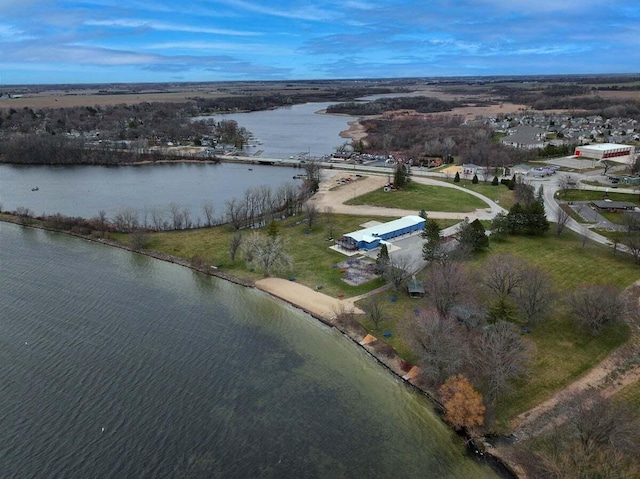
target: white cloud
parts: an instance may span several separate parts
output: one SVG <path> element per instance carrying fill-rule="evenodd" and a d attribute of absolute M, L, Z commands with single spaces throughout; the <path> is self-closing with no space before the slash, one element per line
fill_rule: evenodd
<path fill-rule="evenodd" d="M 36 37 L 32 35 L 28 34 L 22 30 L 17 28 L 12 25 L 0 23 L 0 42 L 17 42 L 27 40 L 35 39 Z"/>
<path fill-rule="evenodd" d="M 219 2 L 238 9 L 251 12 L 272 16 L 298 20 L 315 21 L 326 21 L 336 17 L 335 16 L 332 9 L 321 9 L 308 4 L 304 7 L 293 7 L 289 9 L 281 9 L 260 5 L 242 0 L 222 0 Z"/>
<path fill-rule="evenodd" d="M 137 19 L 116 19 L 114 20 L 88 20 L 83 23 L 88 26 L 99 26 L 121 28 L 140 29 L 151 29 L 159 31 L 168 31 L 213 34 L 232 36 L 257 36 L 262 34 L 256 32 L 213 28 L 195 25 L 184 25 Z"/>

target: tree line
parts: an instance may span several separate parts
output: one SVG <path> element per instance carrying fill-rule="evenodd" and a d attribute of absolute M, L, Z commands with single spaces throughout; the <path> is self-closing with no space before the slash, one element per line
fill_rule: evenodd
<path fill-rule="evenodd" d="M 446 101 L 432 97 L 417 96 L 413 97 L 380 98 L 372 101 L 362 102 L 350 102 L 330 105 L 327 109 L 327 113 L 338 114 L 347 114 L 356 116 L 365 115 L 378 115 L 388 111 L 409 109 L 421 113 L 445 112 L 464 105 L 464 102 L 454 101 Z"/>

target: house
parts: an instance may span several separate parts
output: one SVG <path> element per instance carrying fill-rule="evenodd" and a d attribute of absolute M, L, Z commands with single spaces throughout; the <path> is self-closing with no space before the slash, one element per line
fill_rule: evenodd
<path fill-rule="evenodd" d="M 401 236 L 423 230 L 425 223 L 425 219 L 419 216 L 411 215 L 385 223 L 373 226 L 343 235 L 341 239 L 337 242 L 340 247 L 344 249 L 353 251 L 363 249 L 368 251 L 377 248 L 386 241 Z"/>
<path fill-rule="evenodd" d="M 503 144 L 517 148 L 525 149 L 544 148 L 546 132 L 544 129 L 527 125 L 520 125 L 515 128 L 509 130 L 509 135 L 500 140 Z"/>
<path fill-rule="evenodd" d="M 635 207 L 635 203 L 623 201 L 601 200 L 600 200 L 590 202 L 597 210 L 603 211 L 616 212 L 620 212 L 628 210 L 632 211 Z"/>

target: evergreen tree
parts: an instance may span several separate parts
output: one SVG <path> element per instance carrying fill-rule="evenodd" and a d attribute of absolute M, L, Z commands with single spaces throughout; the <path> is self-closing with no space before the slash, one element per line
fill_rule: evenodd
<path fill-rule="evenodd" d="M 491 225 L 491 240 L 503 240 L 509 233 L 509 220 L 507 214 L 503 213 L 498 213 L 493 219 Z"/>
<path fill-rule="evenodd" d="M 536 196 L 536 200 L 541 203 L 544 203 L 544 193 L 543 186 L 541 183 L 538 189 Z"/>
<path fill-rule="evenodd" d="M 404 188 L 409 184 L 410 180 L 410 176 L 409 169 L 408 165 L 401 163 L 397 163 L 394 172 L 394 184 L 395 188 L 400 189 Z"/>
<path fill-rule="evenodd" d="M 454 183 L 459 183 L 460 181 L 460 176 L 459 172 L 456 172 L 454 179 Z"/>
<path fill-rule="evenodd" d="M 376 272 L 381 275 L 385 270 L 390 261 L 387 245 L 383 243 L 378 254 L 376 261 Z"/>
<path fill-rule="evenodd" d="M 271 220 L 267 227 L 267 235 L 270 237 L 275 237 L 279 235 L 279 224 L 275 220 Z"/>
<path fill-rule="evenodd" d="M 491 184 L 493 186 L 497 186 L 499 185 L 499 181 L 497 176 L 494 176 L 494 177 Z"/>
<path fill-rule="evenodd" d="M 441 258 L 445 255 L 442 246 L 442 235 L 441 230 L 438 224 L 435 220 L 430 219 L 425 222 L 425 226 L 423 231 L 421 234 L 422 238 L 426 240 L 423 246 L 423 259 L 427 261 L 433 261 Z"/>
<path fill-rule="evenodd" d="M 472 180 L 472 184 L 478 184 L 478 179 L 477 174 L 474 173 Z"/>
<path fill-rule="evenodd" d="M 527 221 L 525 231 L 528 235 L 540 235 L 545 233 L 550 227 L 550 225 L 547 219 L 543 204 L 537 201 L 534 201 L 525 208 L 526 220 Z"/>
<path fill-rule="evenodd" d="M 516 203 L 511 207 L 507 216 L 508 220 L 508 226 L 510 234 L 519 234 L 523 232 L 526 224 L 527 223 L 525 214 L 524 209 L 520 203 Z"/>
<path fill-rule="evenodd" d="M 460 227 L 457 234 L 457 237 L 460 247 L 468 251 L 476 252 L 481 249 L 487 248 L 489 245 L 489 241 L 485 229 L 480 221 L 477 219 L 472 222 L 465 220 Z"/>

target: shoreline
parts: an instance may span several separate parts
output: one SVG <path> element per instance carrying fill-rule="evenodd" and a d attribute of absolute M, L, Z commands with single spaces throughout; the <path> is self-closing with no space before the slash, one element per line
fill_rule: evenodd
<path fill-rule="evenodd" d="M 330 296 L 317 292 L 306 286 L 278 278 L 267 278 L 255 281 L 246 281 L 212 267 L 207 268 L 195 266 L 185 259 L 151 250 L 135 250 L 128 245 L 104 238 L 96 238 L 67 231 L 62 231 L 39 225 L 23 225 L 5 218 L 0 218 L 0 222 L 67 235 L 106 246 L 164 261 L 188 268 L 194 271 L 228 281 L 236 285 L 256 289 L 305 313 L 324 324 L 338 331 L 355 345 L 362 349 L 379 364 L 409 387 L 427 398 L 437 414 L 441 415 L 444 409 L 442 405 L 419 381 L 419 368 L 414 365 L 407 371 L 403 370 L 404 359 L 394 351 L 390 354 L 382 354 L 380 350 L 381 340 L 369 334 L 359 332 L 352 328 L 341 327 L 335 320 L 335 310 L 328 314 L 324 314 L 316 308 L 282 293 L 268 283 L 256 284 L 266 280 L 277 280 L 289 286 L 294 283 L 298 291 L 303 289 L 315 295 L 320 295 L 333 300 Z M 493 462 L 489 465 L 498 475 L 517 479 L 524 476 L 517 475 L 518 465 L 509 463 L 483 446 L 480 438 L 474 438 L 464 435 L 466 448 L 477 461 Z M 353 304 L 353 298 L 344 300 L 334 299 L 342 304 Z"/>

